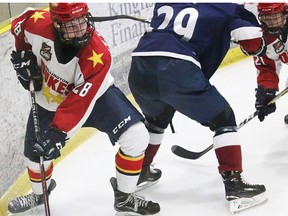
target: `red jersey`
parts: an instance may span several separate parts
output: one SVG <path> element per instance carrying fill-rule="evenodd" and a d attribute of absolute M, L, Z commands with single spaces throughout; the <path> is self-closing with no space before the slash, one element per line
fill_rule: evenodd
<path fill-rule="evenodd" d="M 56 112 L 51 126 L 63 131 L 67 133 L 67 138 L 72 137 L 78 131 L 88 118 L 97 100 L 108 88 L 114 81 L 110 73 L 112 61 L 111 53 L 102 37 L 95 31 L 89 44 L 83 48 L 81 48 L 71 60 L 64 64 L 60 63 L 57 58 L 54 44 L 55 40 L 54 29 L 49 12 L 42 10 L 31 10 L 25 12 L 17 18 L 12 21 L 11 31 L 15 38 L 16 51 L 31 50 L 37 58 L 37 62 L 41 69 L 43 76 L 43 83 L 42 90 L 36 93 L 36 100 L 39 105 L 45 109 Z"/>

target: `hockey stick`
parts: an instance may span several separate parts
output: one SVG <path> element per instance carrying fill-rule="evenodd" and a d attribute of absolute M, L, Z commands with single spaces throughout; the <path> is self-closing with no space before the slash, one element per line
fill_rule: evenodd
<path fill-rule="evenodd" d="M 172 152 L 176 155 L 183 158 L 188 159 L 192 159 L 194 160 L 199 158 L 208 152 L 212 149 L 213 149 L 213 144 L 211 144 L 211 145 L 202 151 L 198 152 L 188 151 L 190 150 L 185 149 L 182 147 L 177 145 L 173 145 L 171 148 Z M 259 114 L 259 110 L 257 110 L 251 115 L 243 121 L 237 126 L 237 129 L 239 129 L 244 125 L 246 124 Z M 286 88 L 275 96 L 267 105 L 267 106 L 273 103 L 274 103 L 280 98 L 288 92 L 288 87 L 286 87 Z"/>
<path fill-rule="evenodd" d="M 145 19 L 140 18 L 126 15 L 116 15 L 114 16 L 98 17 L 90 17 L 89 19 L 94 22 L 111 21 L 111 20 L 120 19 L 129 19 L 142 22 L 145 23 L 151 24 L 149 23 L 151 22 Z"/>
<path fill-rule="evenodd" d="M 34 86 L 33 81 L 30 81 L 30 92 L 32 109 L 33 123 L 34 123 L 35 135 L 37 141 L 41 140 L 40 139 L 40 126 L 39 122 L 38 111 L 36 102 Z M 45 173 L 44 160 L 43 156 L 40 156 L 40 160 L 39 164 L 41 173 L 41 180 L 43 193 L 43 197 L 45 208 L 45 214 L 46 216 L 50 216 L 49 198 L 46 181 Z"/>

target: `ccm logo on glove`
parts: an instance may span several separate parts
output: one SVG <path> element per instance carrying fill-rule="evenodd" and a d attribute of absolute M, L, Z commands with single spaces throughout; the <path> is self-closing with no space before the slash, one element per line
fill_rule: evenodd
<path fill-rule="evenodd" d="M 60 151 L 60 149 L 64 147 L 65 143 L 66 133 L 63 132 L 55 128 L 50 128 L 41 135 L 40 134 L 40 139 L 35 143 L 33 147 L 33 151 L 36 156 L 43 156 L 45 160 L 50 160 L 55 159 L 61 156 Z"/>

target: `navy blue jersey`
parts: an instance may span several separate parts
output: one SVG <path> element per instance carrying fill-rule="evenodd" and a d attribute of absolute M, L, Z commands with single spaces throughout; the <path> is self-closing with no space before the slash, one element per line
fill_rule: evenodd
<path fill-rule="evenodd" d="M 183 59 L 190 61 L 202 68 L 202 70 L 207 78 L 210 78 L 218 68 L 230 47 L 230 41 L 237 42 L 243 40 L 247 40 L 261 37 L 262 33 L 256 18 L 252 13 L 244 9 L 243 5 L 227 3 L 199 3 L 195 4 L 191 3 L 156 3 L 153 16 L 150 27 L 140 40 L 137 48 L 133 51 L 132 56 L 165 56 Z"/>

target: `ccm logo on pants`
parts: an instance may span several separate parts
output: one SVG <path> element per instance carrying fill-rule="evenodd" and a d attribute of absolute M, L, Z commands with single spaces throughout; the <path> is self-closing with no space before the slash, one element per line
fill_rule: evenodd
<path fill-rule="evenodd" d="M 113 133 L 116 134 L 119 130 L 120 129 L 126 124 L 130 121 L 131 121 L 131 116 L 126 117 L 124 120 L 123 120 L 113 129 Z"/>

